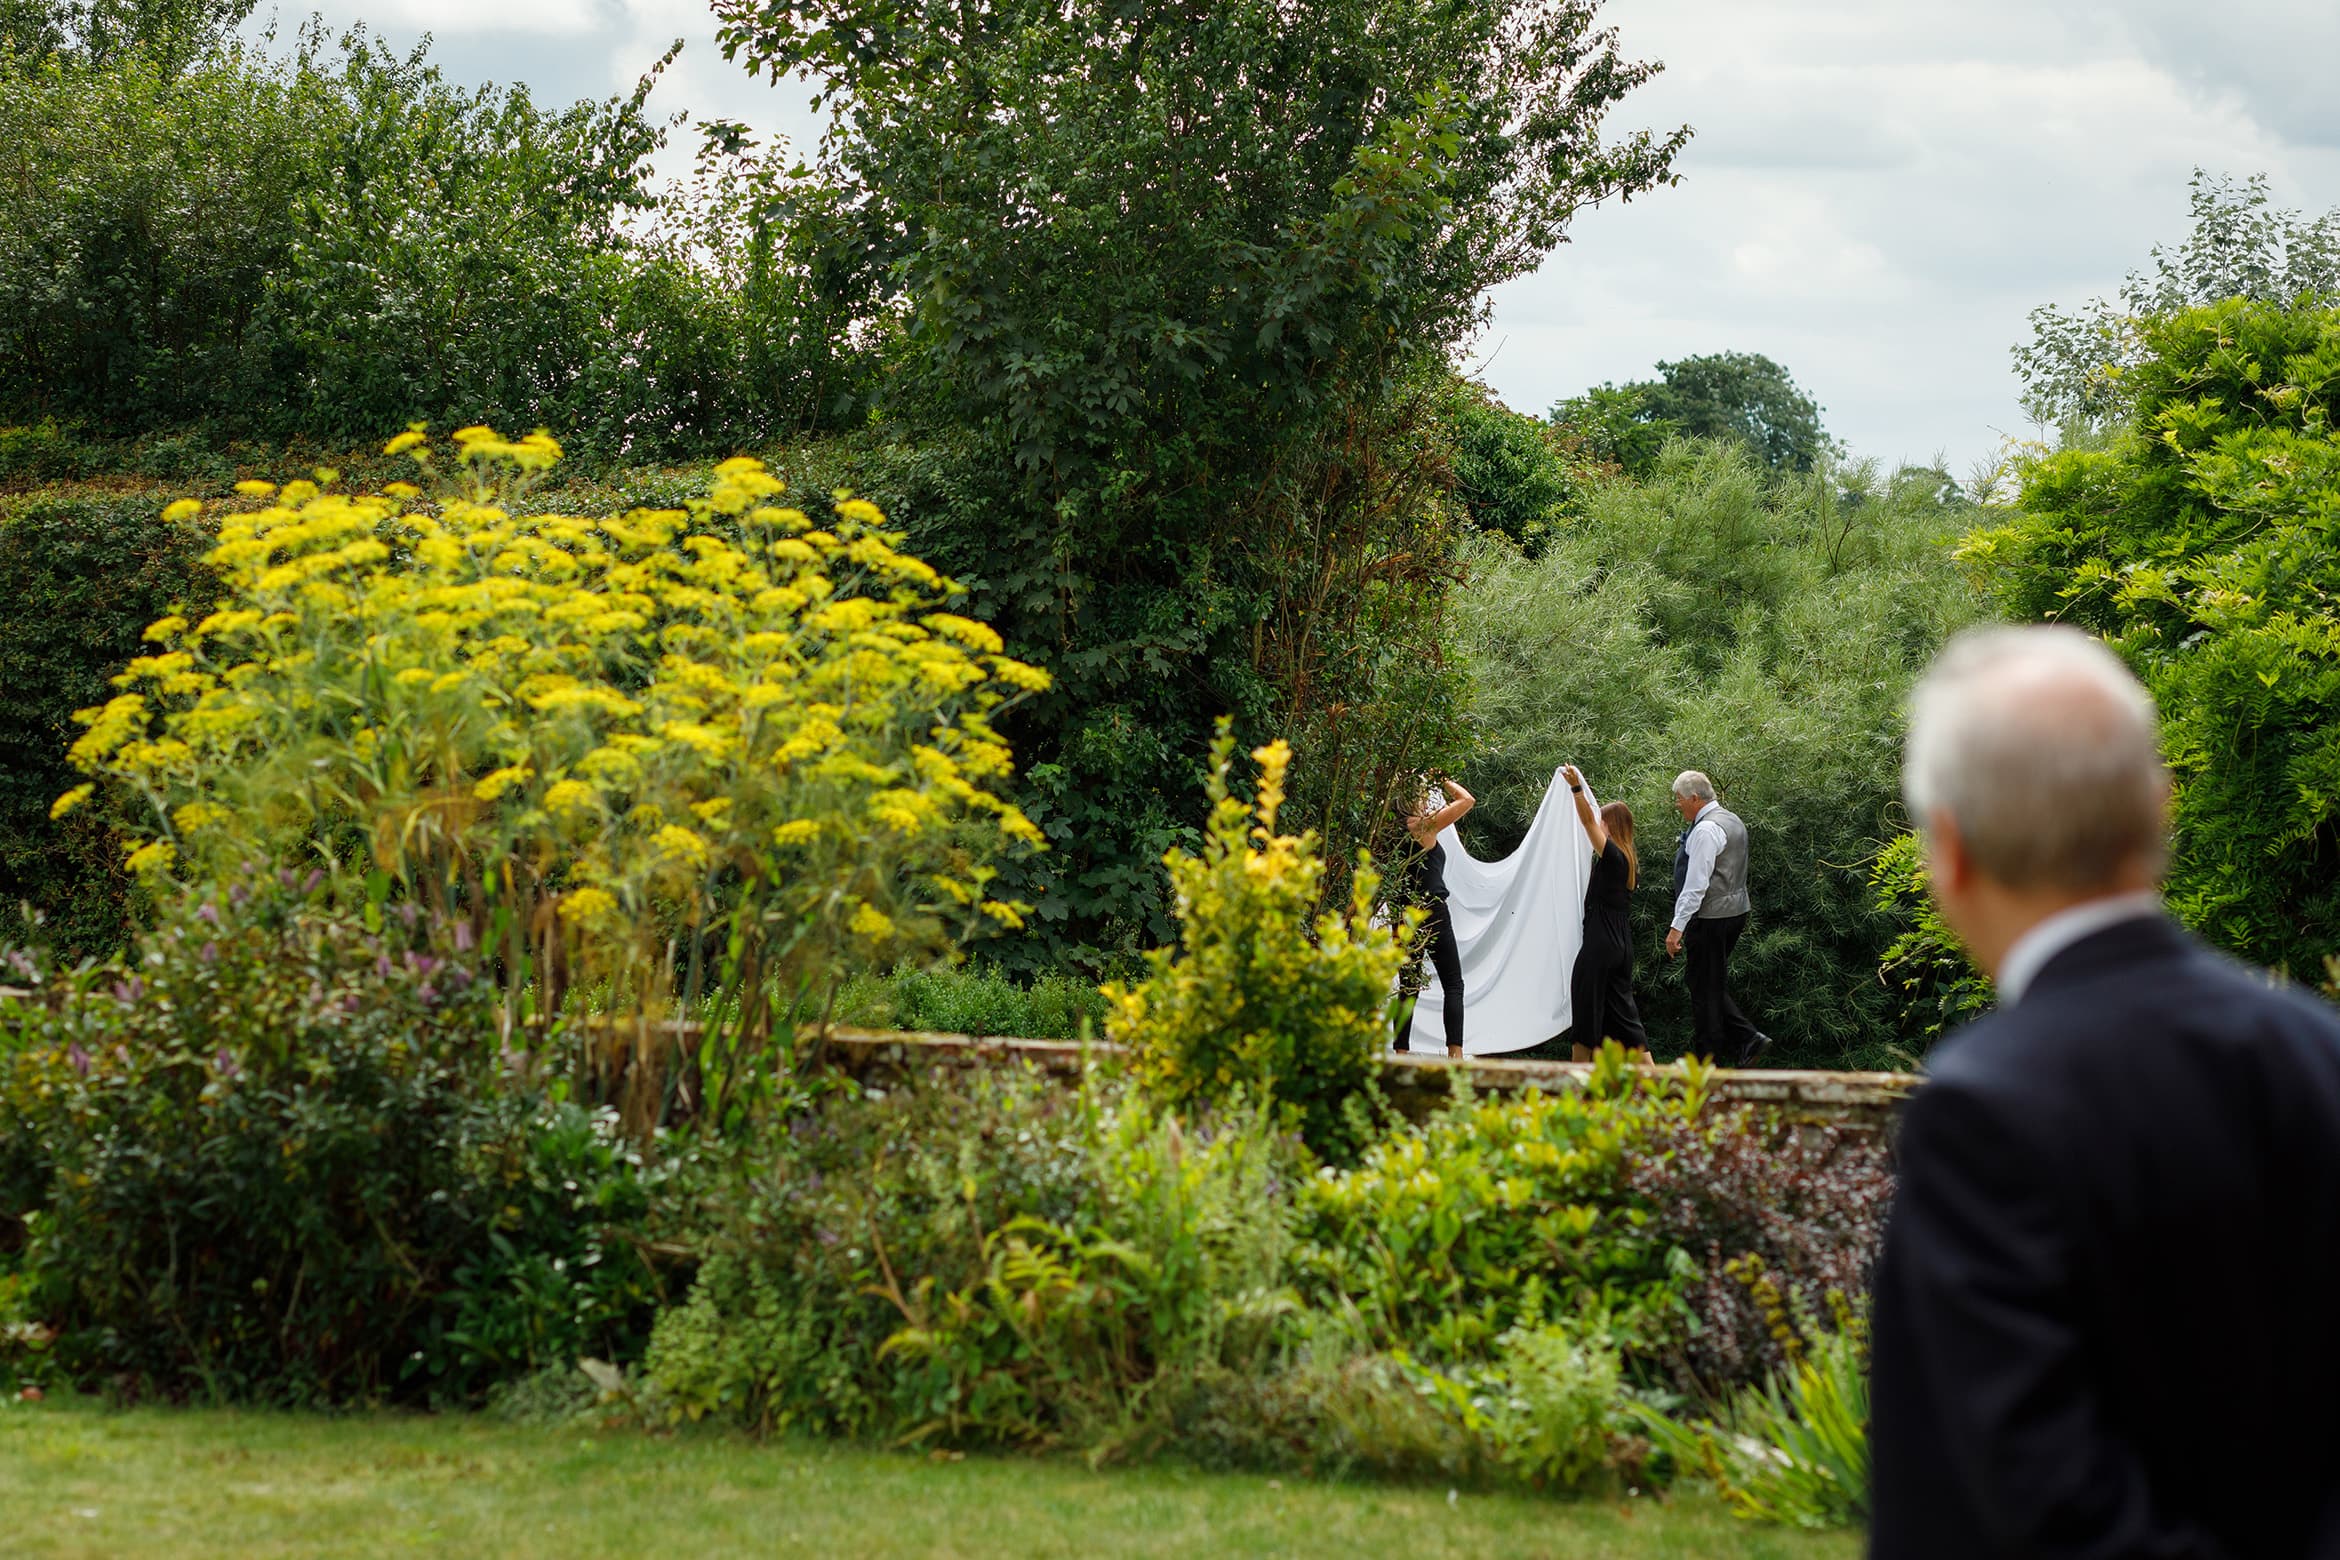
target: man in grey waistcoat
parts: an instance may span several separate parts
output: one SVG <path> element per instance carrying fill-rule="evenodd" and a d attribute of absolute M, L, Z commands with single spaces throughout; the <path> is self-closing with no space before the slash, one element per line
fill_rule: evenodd
<path fill-rule="evenodd" d="M 1747 833 L 1742 820 L 1719 804 L 1711 781 L 1703 772 L 1685 771 L 1672 782 L 1673 802 L 1689 827 L 1678 845 L 1674 870 L 1675 904 L 1665 945 L 1669 959 L 1687 953 L 1687 977 L 1693 1008 L 1693 1039 L 1689 1051 L 1711 1061 L 1741 1067 L 1753 1064 L 1772 1043 L 1736 1005 L 1728 990 L 1728 958 L 1745 928 L 1750 911 Z"/>

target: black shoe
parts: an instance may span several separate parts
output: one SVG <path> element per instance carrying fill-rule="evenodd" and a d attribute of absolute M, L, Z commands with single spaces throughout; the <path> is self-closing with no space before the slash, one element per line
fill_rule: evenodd
<path fill-rule="evenodd" d="M 1752 1068 L 1774 1045 L 1773 1037 L 1757 1030 L 1753 1039 L 1742 1051 L 1734 1065 L 1740 1069 Z"/>

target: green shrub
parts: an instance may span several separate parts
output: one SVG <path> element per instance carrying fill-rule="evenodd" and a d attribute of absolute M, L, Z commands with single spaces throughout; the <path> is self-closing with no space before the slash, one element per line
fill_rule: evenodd
<path fill-rule="evenodd" d="M 527 1080 L 528 1059 L 497 1051 L 494 985 L 470 974 L 455 929 L 408 906 L 347 915 L 271 875 L 171 904 L 133 963 L 50 975 L 0 1013 L 0 1192 L 24 1236 L 23 1272 L 39 1317 L 59 1330 L 58 1357 L 71 1374 L 165 1393 L 292 1402 L 473 1399 L 497 1376 L 593 1354 L 635 1353 L 659 1284 L 630 1233 L 643 1224 L 654 1182 L 608 1120 L 556 1102 Z"/>
<path fill-rule="evenodd" d="M 1274 1101 L 1316 1152 L 1336 1159 L 1353 1157 L 1369 1134 L 1379 1059 L 1390 1033 L 1389 1005 L 1403 954 L 1403 933 L 1374 922 L 1372 906 L 1379 878 L 1361 861 L 1345 905 L 1319 915 L 1324 868 L 1312 835 L 1278 834 L 1276 827 L 1290 751 L 1281 741 L 1254 751 L 1261 768 L 1256 806 L 1248 807 L 1228 790 L 1233 740 L 1224 722 L 1213 750 L 1212 813 L 1200 856 L 1174 849 L 1167 858 L 1179 915 L 1179 943 L 1147 955 L 1148 976 L 1135 987 L 1109 986 L 1108 1037 L 1129 1047 L 1134 1074 L 1153 1095 L 1177 1105 L 1223 1101 L 1242 1093 Z"/>
<path fill-rule="evenodd" d="M 695 1419 L 896 1441 L 1080 1449 L 1093 1460 L 1171 1456 L 1211 1466 L 1374 1474 L 1581 1491 L 1649 1476 L 1638 1408 L 1669 1402 L 1705 1313 L 1699 1247 L 1803 1359 L 1833 1345 L 1814 1318 L 1849 1324 L 1859 1293 L 1803 1297 L 1839 1253 L 1808 1200 L 1833 1186 L 1814 1163 L 1743 1112 L 1702 1112 L 1703 1076 L 1642 1077 L 1610 1046 L 1587 1092 L 1457 1104 L 1423 1127 L 1401 1127 L 1351 1171 L 1324 1169 L 1258 1111 L 1185 1119 L 1153 1103 L 1126 1077 L 1093 1072 L 1076 1092 L 1024 1072 L 930 1073 L 882 1096 L 839 1093 L 740 1151 L 723 1182 L 709 1184 L 698 1277 L 686 1301 L 661 1313 L 632 1400 L 656 1424 Z M 1698 1206 L 1641 1170 L 1703 1129 L 1746 1181 Z M 1869 1203 L 1860 1199 L 1843 1228 L 1871 1230 Z M 1846 1259 L 1865 1280 L 1865 1250 Z"/>
<path fill-rule="evenodd" d="M 1976 966 L 1942 916 L 1930 893 L 1922 838 L 1912 831 L 1896 836 L 1875 858 L 1870 879 L 1874 907 L 1902 929 L 1880 956 L 1879 976 L 1900 993 L 1901 1014 L 1897 1029 L 1925 1046 L 1988 1010 L 1994 999 L 1994 984 Z"/>
<path fill-rule="evenodd" d="M 1610 1043 L 1583 1091 L 1459 1100 L 1418 1128 L 1402 1129 L 1367 1149 L 1356 1167 L 1312 1179 L 1302 1197 L 1304 1247 L 1298 1261 L 1305 1292 L 1318 1307 L 1355 1314 L 1374 1347 L 1410 1349 L 1430 1361 L 1476 1362 L 1514 1327 L 1566 1323 L 1593 1313 L 1627 1347 L 1654 1354 L 1681 1322 L 1683 1282 L 1696 1271 L 1686 1256 L 1658 1239 L 1625 1177 L 1645 1135 L 1663 1123 L 1695 1117 L 1703 1098 L 1704 1074 L 1693 1066 L 1684 1076 L 1648 1075 L 1626 1066 L 1622 1050 Z"/>
<path fill-rule="evenodd" d="M 1613 1430 L 1620 1413 L 1620 1365 L 1616 1349 L 1551 1326 L 1512 1329 L 1496 1340 L 1494 1380 L 1498 1390 L 1484 1409 L 1497 1457 L 1516 1476 L 1533 1487 L 1565 1491 L 1583 1488 L 1610 1467 L 1614 1455 Z"/>
<path fill-rule="evenodd" d="M 910 1370 L 881 1352 L 888 1338 L 917 1319 L 905 1307 L 923 1295 L 961 1293 L 987 1273 L 992 1235 L 1023 1217 L 1078 1231 L 1094 1226 L 1101 1203 L 1091 1148 L 1092 1122 L 1083 1100 L 1033 1077 L 986 1071 L 960 1089 L 918 1085 L 878 1097 L 842 1096 L 741 1147 L 741 1169 L 707 1217 L 702 1267 L 686 1301 L 660 1315 L 645 1361 L 646 1392 L 659 1419 L 718 1417 L 760 1429 L 892 1437 L 958 1411 L 948 1371 Z"/>
<path fill-rule="evenodd" d="M 978 1036 L 1041 1039 L 1073 1039 L 1101 1024 L 1108 1006 L 1097 986 L 1068 975 L 1048 973 L 1022 983 L 995 968 L 962 966 L 930 969 L 903 968 L 886 977 L 858 975 L 839 996 L 836 1017 L 840 1023 L 897 1029 Z"/>
<path fill-rule="evenodd" d="M 844 1102 L 793 1127 L 778 1165 L 760 1173 L 751 1205 L 719 1230 L 688 1302 L 660 1318 L 646 1361 L 647 1400 L 662 1418 L 721 1416 L 764 1429 L 800 1428 L 964 1444 L 1072 1443 L 1102 1453 L 1149 1432 L 1148 1399 L 1161 1381 L 1250 1364 L 1276 1349 L 1292 1304 L 1281 1283 L 1289 1233 L 1282 1199 L 1298 1168 L 1291 1150 L 1255 1122 L 1194 1130 L 1130 1097 L 1090 1101 L 1030 1078 L 981 1076 L 964 1093 L 918 1087 L 888 1099 Z"/>

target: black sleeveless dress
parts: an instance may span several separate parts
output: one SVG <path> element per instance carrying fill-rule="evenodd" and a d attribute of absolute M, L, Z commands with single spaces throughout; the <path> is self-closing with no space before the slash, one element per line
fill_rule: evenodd
<path fill-rule="evenodd" d="M 1458 946 L 1447 904 L 1448 892 L 1444 877 L 1445 853 L 1442 843 L 1435 843 L 1408 866 L 1407 882 L 1411 898 L 1424 903 L 1429 913 L 1417 936 L 1426 948 L 1441 989 L 1444 1042 L 1450 1050 L 1463 1044 L 1465 998 Z"/>
<path fill-rule="evenodd" d="M 1615 1038 L 1630 1051 L 1647 1050 L 1649 1043 L 1633 992 L 1633 954 L 1629 915 L 1632 868 L 1621 848 L 1611 839 L 1593 865 L 1587 884 L 1582 946 L 1571 977 L 1571 1043 L 1597 1049 L 1604 1038 Z"/>

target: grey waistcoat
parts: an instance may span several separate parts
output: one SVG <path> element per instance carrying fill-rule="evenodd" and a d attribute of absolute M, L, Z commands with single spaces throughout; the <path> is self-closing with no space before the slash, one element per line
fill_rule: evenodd
<path fill-rule="evenodd" d="M 1715 861 L 1706 893 L 1696 916 L 1702 919 L 1721 918 L 1748 914 L 1751 908 L 1748 887 L 1748 845 L 1745 825 L 1736 815 L 1718 805 L 1707 818 L 1723 830 L 1724 843 Z"/>

